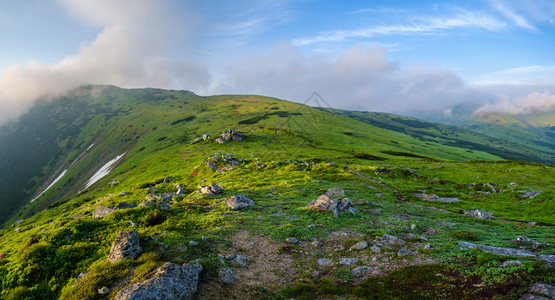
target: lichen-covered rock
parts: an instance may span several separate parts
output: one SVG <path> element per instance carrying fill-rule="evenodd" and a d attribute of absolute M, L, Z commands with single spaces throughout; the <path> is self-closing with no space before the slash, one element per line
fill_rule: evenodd
<path fill-rule="evenodd" d="M 116 300 L 139 299 L 191 299 L 197 289 L 198 281 L 198 276 L 202 269 L 201 265 L 195 262 L 189 264 L 185 264 L 181 266 L 168 262 L 154 271 L 154 275 L 150 278 L 144 281 L 125 287 L 119 291 L 115 298 Z"/>
<path fill-rule="evenodd" d="M 482 219 L 489 219 L 493 217 L 493 213 L 483 210 L 477 209 L 475 210 L 468 210 L 464 211 L 464 214 L 475 218 Z"/>
<path fill-rule="evenodd" d="M 132 230 L 130 231 L 122 231 L 118 233 L 112 244 L 108 258 L 108 261 L 112 262 L 116 262 L 122 259 L 127 258 L 136 258 L 141 254 L 143 250 L 140 246 L 139 241 L 139 236 L 138 231 Z"/>
<path fill-rule="evenodd" d="M 234 210 L 236 210 L 255 205 L 255 204 L 254 200 L 246 196 L 242 195 L 236 195 L 230 198 L 226 198 L 224 202 L 229 207 Z"/>
<path fill-rule="evenodd" d="M 529 198 L 531 199 L 544 192 L 542 191 L 526 191 L 521 194 L 521 197 L 525 198 Z"/>
<path fill-rule="evenodd" d="M 95 218 L 102 218 L 113 212 L 114 210 L 105 206 L 98 206 L 96 210 L 92 213 L 92 217 Z"/>

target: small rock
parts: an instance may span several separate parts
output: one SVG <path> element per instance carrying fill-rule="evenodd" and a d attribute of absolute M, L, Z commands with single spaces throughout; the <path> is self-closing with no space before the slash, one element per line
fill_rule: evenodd
<path fill-rule="evenodd" d="M 372 267 L 365 266 L 362 266 L 354 268 L 351 272 L 353 276 L 359 276 L 373 269 L 372 268 Z"/>
<path fill-rule="evenodd" d="M 328 190 L 325 194 L 331 197 L 345 197 L 345 193 L 343 189 L 339 188 L 335 188 L 333 189 L 328 189 Z"/>
<path fill-rule="evenodd" d="M 130 194 L 126 191 L 123 191 L 118 194 L 121 196 L 126 196 Z"/>
<path fill-rule="evenodd" d="M 320 266 L 326 267 L 330 267 L 333 266 L 333 261 L 330 259 L 329 259 L 322 258 L 317 260 L 317 264 Z"/>
<path fill-rule="evenodd" d="M 544 192 L 542 191 L 526 191 L 521 194 L 521 197 L 526 198 L 533 198 L 542 193 Z"/>
<path fill-rule="evenodd" d="M 158 202 L 157 204 L 156 202 L 156 205 L 159 209 L 167 211 L 170 210 L 170 205 L 166 203 L 162 202 Z"/>
<path fill-rule="evenodd" d="M 74 283 L 75 284 L 76 284 L 83 278 L 87 275 L 87 272 L 81 272 L 78 276 Z"/>
<path fill-rule="evenodd" d="M 231 261 L 231 262 L 239 265 L 243 267 L 247 267 L 248 265 L 248 258 L 242 255 L 237 254 Z"/>
<path fill-rule="evenodd" d="M 132 227 L 135 227 L 135 223 L 132 221 L 128 221 L 128 225 Z"/>
<path fill-rule="evenodd" d="M 195 241 L 191 241 L 190 240 L 189 245 L 193 247 L 198 245 L 199 244 Z"/>
<path fill-rule="evenodd" d="M 299 217 L 295 216 L 290 216 L 285 218 L 287 219 L 285 220 L 289 221 L 293 221 L 299 219 Z"/>
<path fill-rule="evenodd" d="M 485 182 L 484 187 L 490 188 L 489 189 L 492 191 L 490 192 L 497 193 L 497 191 L 495 187 L 490 183 L 488 183 L 490 182 L 486 183 Z"/>
<path fill-rule="evenodd" d="M 105 206 L 98 206 L 94 212 L 92 213 L 92 217 L 95 218 L 102 218 L 113 212 L 114 210 L 109 208 Z"/>
<path fill-rule="evenodd" d="M 380 246 L 374 245 L 370 248 L 373 252 L 378 253 L 382 252 L 381 251 L 381 248 L 379 247 Z"/>
<path fill-rule="evenodd" d="M 318 247 L 323 245 L 323 243 L 317 240 L 315 240 L 311 242 L 311 245 L 315 247 Z"/>
<path fill-rule="evenodd" d="M 477 209 L 475 210 L 468 210 L 464 211 L 464 214 L 475 218 L 482 219 L 489 219 L 493 217 L 493 213 L 483 210 Z"/>
<path fill-rule="evenodd" d="M 151 202 L 144 200 L 139 204 L 139 207 L 152 207 L 154 204 Z"/>
<path fill-rule="evenodd" d="M 224 199 L 227 206 L 234 210 L 236 210 L 244 208 L 255 205 L 255 201 L 250 198 L 246 196 L 240 195 L 235 195 L 234 197 Z"/>
<path fill-rule="evenodd" d="M 188 248 L 186 247 L 188 246 L 182 245 L 178 247 L 177 246 L 177 251 L 182 252 L 187 252 Z"/>
<path fill-rule="evenodd" d="M 113 209 L 114 210 L 123 209 L 134 208 L 138 206 L 135 204 L 129 204 L 125 202 L 119 202 Z"/>
<path fill-rule="evenodd" d="M 349 250 L 351 251 L 355 250 L 359 250 L 364 249 L 368 247 L 368 243 L 365 241 L 361 241 L 351 246 Z"/>
<path fill-rule="evenodd" d="M 310 229 L 315 229 L 318 227 L 316 225 L 312 224 L 310 225 L 308 225 L 307 228 Z"/>
<path fill-rule="evenodd" d="M 289 237 L 285 239 L 285 243 L 286 242 L 290 244 L 297 244 L 299 242 L 297 238 L 293 237 Z"/>
<path fill-rule="evenodd" d="M 203 134 L 202 136 L 202 140 L 205 141 L 209 139 L 211 137 L 207 134 Z"/>
<path fill-rule="evenodd" d="M 415 253 L 411 250 L 406 249 L 402 249 L 398 251 L 397 256 L 401 257 L 402 256 L 411 255 Z"/>
<path fill-rule="evenodd" d="M 230 268 L 224 268 L 219 271 L 219 278 L 221 282 L 229 284 L 233 283 L 235 280 L 235 275 L 232 269 Z"/>
<path fill-rule="evenodd" d="M 515 240 L 518 243 L 531 243 L 533 242 L 529 237 L 525 236 L 517 236 Z"/>
<path fill-rule="evenodd" d="M 518 260 L 509 260 L 511 261 L 506 261 L 500 266 L 504 268 L 512 266 L 521 266 L 522 264 L 522 262 Z"/>
<path fill-rule="evenodd" d="M 359 258 L 339 258 L 339 264 L 344 265 L 352 265 L 358 262 L 359 260 Z"/>
<path fill-rule="evenodd" d="M 98 293 L 101 295 L 106 295 L 110 293 L 110 289 L 107 287 L 105 286 L 101 288 L 98 291 Z"/>

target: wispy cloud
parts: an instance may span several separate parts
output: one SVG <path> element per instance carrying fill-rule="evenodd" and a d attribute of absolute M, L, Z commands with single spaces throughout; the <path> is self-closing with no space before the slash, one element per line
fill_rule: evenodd
<path fill-rule="evenodd" d="M 491 31 L 498 31 L 507 27 L 506 23 L 486 14 L 462 10 L 458 10 L 457 15 L 446 17 L 423 17 L 415 18 L 412 24 L 407 24 L 367 27 L 350 30 L 341 30 L 322 32 L 316 36 L 300 38 L 292 41 L 294 45 L 300 46 L 323 42 L 339 42 L 355 38 L 370 38 L 375 36 L 392 35 L 421 34 L 429 34 L 441 31 L 460 28 L 470 29 L 475 28 Z"/>
<path fill-rule="evenodd" d="M 365 8 L 357 10 L 352 12 L 353 14 L 370 13 L 388 14 L 399 13 L 405 13 L 409 11 L 408 10 L 381 6 L 379 6 L 375 8 Z"/>
<path fill-rule="evenodd" d="M 513 9 L 506 5 L 507 4 L 500 0 L 491 0 L 490 2 L 495 9 L 518 26 L 532 31 L 537 31 L 537 28 L 529 21 L 523 16 L 516 13 Z"/>

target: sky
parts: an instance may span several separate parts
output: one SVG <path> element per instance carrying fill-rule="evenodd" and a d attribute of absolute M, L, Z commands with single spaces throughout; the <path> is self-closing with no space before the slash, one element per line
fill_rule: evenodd
<path fill-rule="evenodd" d="M 475 113 L 492 112 L 519 114 L 550 110 L 555 107 L 555 0 L 398 1 L 394 0 L 349 1 L 223 0 L 188 1 L 178 0 L 21 0 L 0 2 L 0 124 L 15 119 L 26 111 L 37 101 L 48 99 L 85 84 L 111 84 L 128 88 L 152 87 L 190 90 L 201 95 L 226 94 L 259 94 L 303 103 L 315 90 L 334 108 L 387 112 L 413 116 L 436 114 L 448 116 L 458 107 L 470 107 Z"/>

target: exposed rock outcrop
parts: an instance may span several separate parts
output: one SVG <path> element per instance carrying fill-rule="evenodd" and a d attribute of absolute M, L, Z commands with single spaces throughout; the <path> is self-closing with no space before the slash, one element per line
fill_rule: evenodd
<path fill-rule="evenodd" d="M 244 135 L 232 129 L 226 131 L 223 131 L 221 134 L 222 139 L 225 141 L 231 141 L 229 140 L 238 141 L 243 141 L 244 137 Z"/>
<path fill-rule="evenodd" d="M 185 264 L 181 266 L 168 262 L 154 271 L 152 277 L 144 281 L 125 287 L 119 291 L 115 298 L 116 300 L 139 299 L 191 299 L 197 289 L 198 281 L 198 276 L 202 269 L 201 265 L 195 262 L 189 264 Z"/>
<path fill-rule="evenodd" d="M 112 262 L 116 262 L 122 259 L 127 258 L 131 258 L 133 259 L 137 257 L 141 254 L 143 250 L 140 246 L 139 241 L 139 236 L 138 231 L 132 230 L 130 231 L 122 231 L 118 233 L 112 244 L 108 258 L 108 261 Z"/>

